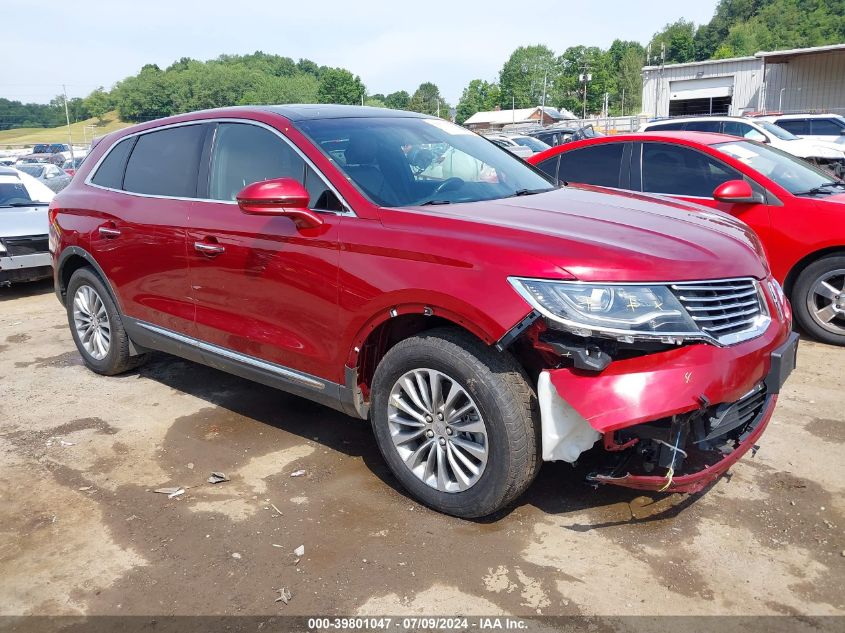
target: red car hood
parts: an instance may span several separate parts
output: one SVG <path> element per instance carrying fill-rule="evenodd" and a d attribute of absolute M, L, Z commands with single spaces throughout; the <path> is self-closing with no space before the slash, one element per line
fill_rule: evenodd
<path fill-rule="evenodd" d="M 760 279 L 768 274 L 759 241 L 748 226 L 725 214 L 703 207 L 666 198 L 579 185 L 546 193 L 491 201 L 412 208 L 416 212 L 484 224 L 491 228 L 483 232 L 487 238 L 506 240 L 510 245 L 519 240 L 520 247 L 556 264 L 579 279 L 598 281 L 677 281 L 752 276 Z"/>

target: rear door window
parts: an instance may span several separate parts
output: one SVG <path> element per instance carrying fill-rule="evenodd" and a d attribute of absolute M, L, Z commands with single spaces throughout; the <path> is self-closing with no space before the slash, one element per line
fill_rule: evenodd
<path fill-rule="evenodd" d="M 687 131 L 709 132 L 716 133 L 720 132 L 721 122 L 719 121 L 691 121 L 686 124 L 685 129 Z"/>
<path fill-rule="evenodd" d="M 126 165 L 123 188 L 129 192 L 160 196 L 189 198 L 196 197 L 199 160 L 206 127 L 202 124 L 175 127 L 140 135 Z"/>
<path fill-rule="evenodd" d="M 677 122 L 673 123 L 669 123 L 657 124 L 650 125 L 645 128 L 646 131 L 679 131 L 684 129 L 685 123 L 681 122 Z"/>
<path fill-rule="evenodd" d="M 135 139 L 133 138 L 127 138 L 117 143 L 107 155 L 98 168 L 91 181 L 97 185 L 114 189 L 121 189 L 123 185 L 123 178 L 126 161 Z"/>
<path fill-rule="evenodd" d="M 722 162 L 694 149 L 666 143 L 644 143 L 642 155 L 642 173 L 643 191 L 651 193 L 668 194 L 695 197 L 710 198 L 718 185 L 730 180 L 743 180 L 742 174 Z"/>
<path fill-rule="evenodd" d="M 614 143 L 603 143 L 567 152 L 561 153 L 557 178 L 562 181 L 595 185 L 609 187 L 619 187 L 624 143 L 618 142 Z"/>

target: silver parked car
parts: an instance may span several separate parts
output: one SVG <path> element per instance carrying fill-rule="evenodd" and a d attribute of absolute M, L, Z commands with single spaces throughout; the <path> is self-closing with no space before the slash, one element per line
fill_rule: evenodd
<path fill-rule="evenodd" d="M 60 167 L 51 163 L 18 163 L 15 168 L 27 174 L 41 182 L 54 192 L 58 193 L 70 183 L 71 177 Z"/>
<path fill-rule="evenodd" d="M 52 191 L 37 180 L 24 173 L 11 168 L 0 167 L 0 286 L 8 285 L 13 282 L 32 281 L 52 276 L 51 257 L 48 246 L 48 206 L 54 195 Z"/>

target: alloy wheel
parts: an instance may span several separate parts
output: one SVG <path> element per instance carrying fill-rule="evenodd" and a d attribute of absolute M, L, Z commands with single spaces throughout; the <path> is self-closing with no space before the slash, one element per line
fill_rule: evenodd
<path fill-rule="evenodd" d="M 476 404 L 464 388 L 454 379 L 439 371 L 423 368 L 409 371 L 398 379 L 391 390 L 388 402 L 388 426 L 394 446 L 406 467 L 425 484 L 442 492 L 453 493 L 465 491 L 478 482 L 486 467 L 489 451 L 487 427 Z"/>
<path fill-rule="evenodd" d="M 835 334 L 841 335 L 845 334 L 845 269 L 835 269 L 822 274 L 813 283 L 806 299 L 808 311 L 817 324 L 826 330 Z"/>
<path fill-rule="evenodd" d="M 77 290 L 74 297 L 73 310 L 74 326 L 80 342 L 87 353 L 95 360 L 102 360 L 108 355 L 111 341 L 111 326 L 105 304 L 95 289 L 87 285 L 82 285 Z"/>

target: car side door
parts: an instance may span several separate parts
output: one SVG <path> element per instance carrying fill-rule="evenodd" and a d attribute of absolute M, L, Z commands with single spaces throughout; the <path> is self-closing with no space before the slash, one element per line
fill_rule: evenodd
<path fill-rule="evenodd" d="M 718 186 L 730 180 L 746 180 L 755 192 L 766 194 L 764 188 L 723 161 L 695 148 L 673 143 L 655 142 L 636 143 L 633 151 L 636 168 L 633 172 L 633 188 L 642 192 L 659 194 L 682 199 L 726 212 L 740 219 L 753 228 L 762 238 L 770 233 L 770 213 L 766 203 L 725 203 L 715 199 L 712 194 Z"/>
<path fill-rule="evenodd" d="M 190 299 L 186 253 L 186 229 L 190 207 L 196 197 L 198 167 L 206 126 L 200 122 L 157 129 L 132 136 L 116 143 L 101 160 L 86 183 L 91 186 L 87 211 L 96 219 L 88 238 L 88 248 L 108 278 L 119 299 L 120 307 L 130 324 L 159 327 L 184 334 L 192 334 L 194 326 L 194 306 Z"/>
<path fill-rule="evenodd" d="M 216 355 L 255 366 L 256 361 L 273 363 L 269 370 L 290 378 L 291 369 L 301 381 L 330 376 L 337 350 L 339 227 L 346 213 L 334 191 L 285 135 L 267 125 L 246 121 L 218 121 L 207 137 L 202 182 L 203 200 L 194 205 L 188 237 L 192 299 L 196 306 L 196 337 Z M 311 197 L 309 205 L 324 221 L 316 228 L 298 227 L 290 217 L 246 214 L 239 207 L 235 197 L 247 184 L 282 177 L 295 179 L 304 184 Z"/>

